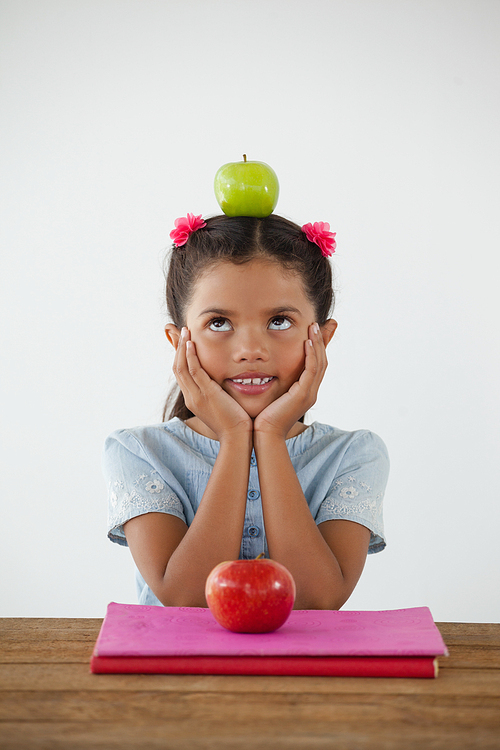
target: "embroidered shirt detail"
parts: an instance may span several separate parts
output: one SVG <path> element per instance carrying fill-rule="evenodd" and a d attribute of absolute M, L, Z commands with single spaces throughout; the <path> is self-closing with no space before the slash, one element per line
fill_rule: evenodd
<path fill-rule="evenodd" d="M 120 526 L 128 520 L 144 513 L 155 512 L 172 513 L 183 518 L 182 508 L 178 500 L 175 496 L 170 494 L 162 497 L 144 497 L 134 490 L 129 493 L 123 493 L 120 498 L 120 503 L 115 492 L 111 490 L 109 494 L 109 507 L 108 524 L 109 528 L 114 528 Z M 160 493 L 160 490 L 155 491 Z"/>
<path fill-rule="evenodd" d="M 145 487 L 147 491 L 151 493 L 155 493 L 159 494 L 164 488 L 164 484 L 160 481 L 158 480 L 156 481 L 149 481 L 146 485 Z"/>
<path fill-rule="evenodd" d="M 384 493 L 378 493 L 375 497 L 371 495 L 372 489 L 370 485 L 366 482 L 361 480 L 357 480 L 355 476 L 350 475 L 346 478 L 349 484 L 344 487 L 344 481 L 340 478 L 335 481 L 331 487 L 335 491 L 327 497 L 323 502 L 321 508 L 321 515 L 330 514 L 336 518 L 346 517 L 347 518 L 355 516 L 370 521 L 375 525 L 381 513 L 380 502 Z M 355 502 L 348 502 L 357 500 L 355 498 L 360 498 Z"/>
<path fill-rule="evenodd" d="M 375 499 L 369 499 L 355 503 L 341 503 L 330 497 L 322 503 L 322 512 L 326 512 L 332 514 L 333 518 L 341 518 L 343 517 L 350 518 L 354 516 L 363 517 L 367 520 L 367 514 L 373 522 L 378 514 L 377 503 Z"/>
<path fill-rule="evenodd" d="M 359 495 L 358 491 L 353 487 L 345 487 L 340 490 L 339 495 L 343 498 L 353 498 Z"/>

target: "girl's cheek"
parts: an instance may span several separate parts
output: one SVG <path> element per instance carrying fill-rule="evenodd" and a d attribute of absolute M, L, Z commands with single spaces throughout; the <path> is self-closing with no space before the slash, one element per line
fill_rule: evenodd
<path fill-rule="evenodd" d="M 197 354 L 201 365 L 210 375 L 215 365 L 219 359 L 219 365 L 221 357 L 220 357 L 215 349 L 211 347 L 209 349 L 204 342 L 198 342 L 196 345 Z"/>

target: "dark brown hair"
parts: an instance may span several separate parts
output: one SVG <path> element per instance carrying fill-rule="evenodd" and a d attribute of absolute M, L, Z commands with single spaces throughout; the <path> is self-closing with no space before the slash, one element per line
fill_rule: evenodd
<path fill-rule="evenodd" d="M 316 320 L 320 326 L 324 325 L 331 315 L 334 303 L 331 265 L 318 246 L 308 240 L 298 225 L 275 214 L 265 218 L 217 216 L 207 219 L 205 227 L 191 234 L 186 245 L 179 248 L 173 247 L 169 257 L 166 272 L 166 300 L 168 313 L 172 322 L 180 329 L 185 325 L 186 315 L 196 283 L 204 272 L 217 263 L 223 261 L 242 264 L 257 258 L 267 259 L 278 263 L 284 270 L 293 271 L 301 277 L 305 293 L 315 310 Z M 177 417 L 184 420 L 194 416 L 186 407 L 182 392 L 175 385 L 165 404 L 163 419 Z"/>

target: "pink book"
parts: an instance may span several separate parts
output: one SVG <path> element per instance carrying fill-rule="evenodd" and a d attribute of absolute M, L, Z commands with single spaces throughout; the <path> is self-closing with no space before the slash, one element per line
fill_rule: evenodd
<path fill-rule="evenodd" d="M 437 656 L 447 655 L 447 649 L 427 607 L 382 611 L 294 610 L 281 628 L 271 633 L 259 634 L 231 633 L 216 622 L 208 608 L 142 606 L 110 603 L 91 660 L 91 671 L 95 673 L 111 672 L 120 673 L 265 674 L 388 676 L 436 677 L 437 673 Z"/>

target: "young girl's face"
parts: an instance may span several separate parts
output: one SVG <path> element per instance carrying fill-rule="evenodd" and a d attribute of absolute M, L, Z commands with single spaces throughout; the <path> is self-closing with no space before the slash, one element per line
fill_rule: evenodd
<path fill-rule="evenodd" d="M 208 374 L 243 407 L 250 417 L 255 418 L 264 408 L 289 390 L 292 384 L 298 380 L 304 368 L 305 358 L 305 342 L 309 337 L 309 327 L 315 320 L 314 308 L 305 295 L 300 275 L 290 272 L 284 272 L 278 264 L 263 260 L 254 260 L 239 266 L 230 262 L 220 262 L 201 276 L 195 287 L 193 296 L 186 315 L 186 324 L 201 364 Z"/>

